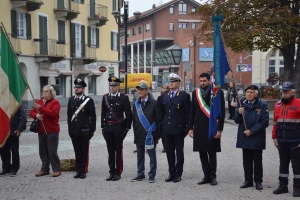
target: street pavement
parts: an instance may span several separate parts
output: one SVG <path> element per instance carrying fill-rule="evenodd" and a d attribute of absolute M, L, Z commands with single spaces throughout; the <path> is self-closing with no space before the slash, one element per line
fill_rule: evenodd
<path fill-rule="evenodd" d="M 146 179 L 140 182 L 130 182 L 130 179 L 136 177 L 137 167 L 136 154 L 133 153 L 135 146 L 133 142 L 133 131 L 130 130 L 124 142 L 124 169 L 121 180 L 114 182 L 105 180 L 108 175 L 109 168 L 107 163 L 108 157 L 105 141 L 100 130 L 100 111 L 101 105 L 96 104 L 97 122 L 97 130 L 90 143 L 90 148 L 89 171 L 86 179 L 73 179 L 74 172 L 62 172 L 62 176 L 55 178 L 50 176 L 38 177 L 34 175 L 40 170 L 41 164 L 38 152 L 38 138 L 36 133 L 25 131 L 20 138 L 20 145 L 21 167 L 16 177 L 12 177 L 6 176 L 0 177 L 0 199 L 26 199 L 30 200 L 45 199 L 69 200 L 92 199 L 159 199 L 163 200 L 168 199 L 274 199 L 292 199 L 292 170 L 290 174 L 289 194 L 275 195 L 271 193 L 277 187 L 278 181 L 279 162 L 278 153 L 271 138 L 271 125 L 267 129 L 267 147 L 263 154 L 264 175 L 263 182 L 264 189 L 261 191 L 256 190 L 255 187 L 244 189 L 238 188 L 244 181 L 242 161 L 242 150 L 235 147 L 237 131 L 237 125 L 231 120 L 226 120 L 221 142 L 222 146 L 222 152 L 218 153 L 217 186 L 203 185 L 197 185 L 198 181 L 204 177 L 202 171 L 198 152 L 192 152 L 192 139 L 187 136 L 185 139 L 185 158 L 184 171 L 182 177 L 182 181 L 178 183 L 167 183 L 163 180 L 168 177 L 168 167 L 166 154 L 162 152 L 162 146 L 160 142 L 157 147 L 157 171 L 155 183 L 148 183 L 149 157 L 145 155 Z M 66 113 L 66 108 L 62 107 L 60 114 L 60 126 L 61 128 L 58 155 L 62 159 L 74 158 L 74 153 L 70 138 L 67 132 Z M 159 93 L 157 92 L 153 94 L 156 98 Z M 133 95 L 129 95 L 131 100 Z"/>

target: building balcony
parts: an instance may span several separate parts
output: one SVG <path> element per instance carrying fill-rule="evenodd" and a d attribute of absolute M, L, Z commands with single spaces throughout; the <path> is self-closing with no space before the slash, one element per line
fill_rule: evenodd
<path fill-rule="evenodd" d="M 24 6 L 26 7 L 28 12 L 33 11 L 40 9 L 41 5 L 44 5 L 43 0 L 10 0 L 12 4 L 12 8 L 15 9 L 15 8 L 24 7 Z"/>
<path fill-rule="evenodd" d="M 79 9 L 79 3 L 75 2 L 71 0 L 57 0 L 57 2 L 54 10 L 56 19 L 57 18 L 66 17 L 67 20 L 72 20 L 78 17 L 78 14 L 80 14 Z"/>
<path fill-rule="evenodd" d="M 73 46 L 75 53 L 75 57 L 74 55 L 73 60 L 76 62 L 74 63 L 89 64 L 95 62 L 97 60 L 96 55 L 96 48 L 94 47 L 89 47 L 88 45 L 84 44 L 73 44 Z"/>
<path fill-rule="evenodd" d="M 89 15 L 88 20 L 90 25 L 96 25 L 97 27 L 104 26 L 108 20 L 107 15 L 108 8 L 105 6 L 98 4 L 90 4 L 89 7 Z"/>
<path fill-rule="evenodd" d="M 7 33 L 8 37 L 9 40 L 11 44 L 16 55 L 23 53 L 21 51 L 21 39 L 13 37 L 12 37 L 11 33 Z"/>
<path fill-rule="evenodd" d="M 60 61 L 65 59 L 65 42 L 60 42 L 56 40 L 52 39 L 34 39 L 34 41 L 36 44 L 35 62 L 43 62 L 56 63 Z"/>

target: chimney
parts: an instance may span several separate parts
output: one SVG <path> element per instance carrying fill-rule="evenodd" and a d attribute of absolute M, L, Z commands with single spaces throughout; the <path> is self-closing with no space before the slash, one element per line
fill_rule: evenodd
<path fill-rule="evenodd" d="M 156 4 L 153 4 L 152 9 L 155 9 L 156 8 Z"/>

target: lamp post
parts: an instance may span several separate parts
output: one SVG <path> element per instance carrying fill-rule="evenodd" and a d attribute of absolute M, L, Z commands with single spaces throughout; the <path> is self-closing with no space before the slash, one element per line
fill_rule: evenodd
<path fill-rule="evenodd" d="M 140 18 L 141 13 L 137 11 L 133 13 L 135 17 L 137 23 L 133 24 L 128 23 L 128 11 L 129 3 L 128 1 L 120 0 L 119 0 L 119 4 L 124 5 L 124 15 L 121 15 L 121 16 L 123 19 L 123 24 L 120 20 L 119 15 L 120 17 L 120 12 L 118 11 L 113 11 L 112 14 L 113 15 L 115 19 L 117 24 L 120 26 L 124 25 L 125 31 L 125 53 L 124 51 L 125 57 L 125 61 L 124 59 L 125 67 L 125 94 L 127 94 L 127 58 L 128 54 L 127 49 L 127 29 L 128 25 L 131 26 L 135 26 L 138 22 L 139 16 Z"/>

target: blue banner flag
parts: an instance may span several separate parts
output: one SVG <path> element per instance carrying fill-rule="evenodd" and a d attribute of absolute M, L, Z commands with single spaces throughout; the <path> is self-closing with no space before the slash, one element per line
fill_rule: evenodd
<path fill-rule="evenodd" d="M 210 142 L 216 134 L 217 132 L 217 128 L 218 118 L 222 116 L 221 105 L 221 98 L 219 89 L 224 83 L 225 76 L 230 70 L 229 64 L 227 58 L 222 39 L 220 25 L 220 21 L 224 21 L 224 19 L 222 15 L 218 16 L 214 16 L 213 15 L 212 20 L 214 24 L 214 57 L 213 62 L 214 64 L 212 68 L 211 75 L 211 99 L 210 110 L 209 129 L 208 138 Z"/>

